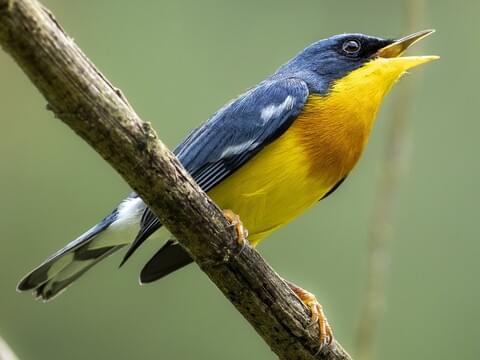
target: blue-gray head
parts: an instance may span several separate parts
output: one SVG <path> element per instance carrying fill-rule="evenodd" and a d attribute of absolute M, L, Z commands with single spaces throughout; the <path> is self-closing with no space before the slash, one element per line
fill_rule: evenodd
<path fill-rule="evenodd" d="M 413 44 L 432 33 L 434 30 L 426 30 L 402 38 L 398 40 L 381 38 L 360 34 L 345 34 L 337 35 L 313 43 L 284 65 L 272 76 L 274 78 L 296 76 L 304 79 L 312 89 L 320 93 L 326 92 L 335 81 L 344 77 L 350 73 L 377 59 L 413 59 L 411 58 L 400 58 L 404 51 Z M 401 64 L 397 61 L 398 69 L 400 73 L 413 66 L 413 62 L 409 61 L 409 67 L 405 61 Z"/>

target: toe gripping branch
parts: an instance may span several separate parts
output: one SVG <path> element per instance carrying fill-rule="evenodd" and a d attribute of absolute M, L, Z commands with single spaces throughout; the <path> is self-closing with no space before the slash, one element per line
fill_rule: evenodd
<path fill-rule="evenodd" d="M 237 240 L 239 245 L 245 246 L 245 244 L 248 240 L 247 239 L 248 235 L 248 231 L 244 226 L 240 219 L 240 216 L 236 214 L 231 210 L 230 209 L 226 209 L 222 211 L 224 215 L 230 223 L 235 229 L 237 236 Z"/>
<path fill-rule="evenodd" d="M 333 333 L 322 307 L 313 294 L 298 286 L 286 280 L 285 281 L 290 288 L 305 305 L 307 306 L 311 313 L 311 325 L 318 323 L 320 335 L 319 338 L 320 345 L 319 352 L 325 347 L 330 345 L 333 340 Z M 235 230 L 237 237 L 237 241 L 241 248 L 239 252 L 234 256 L 236 256 L 242 252 L 248 242 L 247 238 L 249 233 L 242 223 L 239 216 L 229 209 L 223 210 L 224 215 Z M 228 254 L 223 262 L 227 262 L 230 258 Z"/>
<path fill-rule="evenodd" d="M 300 287 L 292 283 L 287 280 L 284 280 L 290 288 L 298 297 L 309 309 L 311 313 L 311 325 L 318 323 L 320 335 L 319 337 L 320 345 L 320 350 L 322 350 L 325 346 L 329 346 L 333 340 L 333 333 L 325 314 L 322 306 L 317 300 L 315 296 L 311 293 Z"/>
<path fill-rule="evenodd" d="M 240 250 L 236 251 L 232 251 L 232 249 L 228 248 L 225 249 L 223 259 L 215 261 L 209 260 L 210 265 L 214 267 L 222 265 L 229 262 L 231 259 L 236 257 L 242 253 L 248 243 L 248 230 L 244 226 L 240 219 L 239 215 L 235 214 L 232 210 L 226 209 L 222 212 L 229 223 L 229 227 L 233 227 L 235 231 L 237 245 L 240 246 Z"/>

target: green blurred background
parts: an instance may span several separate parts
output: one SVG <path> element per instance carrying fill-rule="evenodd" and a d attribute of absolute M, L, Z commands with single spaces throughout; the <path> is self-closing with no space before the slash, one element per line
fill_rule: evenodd
<path fill-rule="evenodd" d="M 45 101 L 10 57 L 0 51 L 0 155 L 2 199 L 0 203 L 0 333 L 23 359 L 272 359 L 276 357 L 210 281 L 193 265 L 153 285 L 139 287 L 137 278 L 140 268 L 159 245 L 147 244 L 125 267 L 118 271 L 120 256 L 115 256 L 100 264 L 60 297 L 47 305 L 33 300 L 31 296 L 14 292 L 17 281 L 30 269 L 105 215 L 130 191 L 122 179 L 75 134 L 45 110 Z M 479 1 L 429 1 L 420 28 L 437 28 L 437 33 L 423 43 L 423 53 L 442 55 L 442 60 L 415 70 L 404 81 L 420 77 L 409 124 L 405 166 L 394 212 L 386 311 L 376 343 L 378 359 L 480 359 L 479 322 L 479 190 L 480 174 L 478 137 L 480 126 L 478 115 Z M 405 34 L 404 4 L 400 1 L 194 1 L 76 1 L 44 0 L 83 50 L 114 84 L 121 88 L 142 118 L 152 122 L 163 140 L 172 148 L 190 130 L 230 99 L 261 80 L 309 43 L 335 33 L 358 32 L 391 37 Z M 326 308 L 337 339 L 352 352 L 366 284 L 367 246 L 376 193 L 381 179 L 385 141 L 396 89 L 381 110 L 369 147 L 356 170 L 337 193 L 261 245 L 259 250 L 280 274 L 315 293 Z"/>

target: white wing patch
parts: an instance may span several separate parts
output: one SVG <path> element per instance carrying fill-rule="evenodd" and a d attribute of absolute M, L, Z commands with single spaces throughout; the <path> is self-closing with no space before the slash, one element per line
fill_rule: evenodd
<path fill-rule="evenodd" d="M 268 121 L 274 117 L 277 117 L 287 110 L 288 111 L 292 109 L 295 101 L 293 97 L 289 95 L 285 99 L 281 104 L 277 105 L 270 105 L 262 109 L 261 114 L 261 118 L 264 122 L 264 123 Z"/>
<path fill-rule="evenodd" d="M 222 153 L 220 157 L 220 158 L 224 158 L 242 153 L 243 152 L 247 149 L 253 146 L 255 146 L 255 144 L 252 140 L 248 140 L 250 141 L 247 141 L 237 145 L 233 145 L 225 149 Z"/>
<path fill-rule="evenodd" d="M 286 111 L 290 111 L 293 107 L 295 101 L 292 96 L 288 95 L 283 102 L 277 105 L 271 105 L 264 107 L 261 111 L 260 117 L 264 124 L 273 118 L 279 116 Z M 253 140 L 249 140 L 242 143 L 235 145 L 230 146 L 223 151 L 220 158 L 225 158 L 230 156 L 239 154 L 243 152 L 247 149 L 258 145 Z"/>

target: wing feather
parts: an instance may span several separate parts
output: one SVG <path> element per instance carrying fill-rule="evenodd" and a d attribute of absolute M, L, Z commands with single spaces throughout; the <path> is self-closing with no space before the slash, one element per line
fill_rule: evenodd
<path fill-rule="evenodd" d="M 307 84 L 300 79 L 292 78 L 266 81 L 242 95 L 222 108 L 197 129 L 192 132 L 174 151 L 179 160 L 203 190 L 207 192 L 234 172 L 263 148 L 281 135 L 292 123 L 303 108 L 309 94 Z M 139 233 L 126 254 L 122 263 L 155 231 L 161 226 L 160 222 L 147 206 L 142 217 Z"/>

